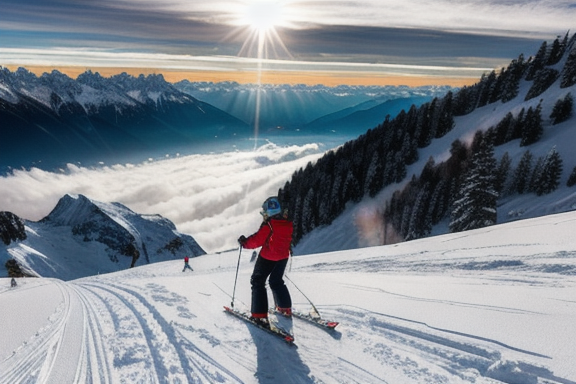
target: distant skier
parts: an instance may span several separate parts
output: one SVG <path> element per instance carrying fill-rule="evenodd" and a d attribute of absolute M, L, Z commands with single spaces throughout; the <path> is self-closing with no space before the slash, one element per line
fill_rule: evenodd
<path fill-rule="evenodd" d="M 184 258 L 184 267 L 182 271 L 183 272 L 185 272 L 186 269 L 188 269 L 192 271 L 194 270 L 190 267 L 189 262 L 189 258 L 190 257 L 186 256 Z"/>
<path fill-rule="evenodd" d="M 284 282 L 283 277 L 290 253 L 293 229 L 293 223 L 288 218 L 288 211 L 282 209 L 277 197 L 269 197 L 262 205 L 263 210 L 261 213 L 264 219 L 258 231 L 247 238 L 243 234 L 238 240 L 241 246 L 248 249 L 262 247 L 256 261 L 251 278 L 252 293 L 251 310 L 251 315 L 254 320 L 267 324 L 268 308 L 268 300 L 265 282 L 269 277 L 269 283 L 278 310 L 289 316 L 292 314 L 292 303 L 290 294 Z"/>
<path fill-rule="evenodd" d="M 11 287 L 16 287 L 17 285 L 17 283 L 14 277 L 12 277 L 11 282 Z"/>

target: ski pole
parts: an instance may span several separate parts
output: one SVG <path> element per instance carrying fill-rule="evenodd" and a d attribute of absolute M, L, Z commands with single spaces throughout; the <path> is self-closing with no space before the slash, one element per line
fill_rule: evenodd
<path fill-rule="evenodd" d="M 291 282 L 291 283 L 306 299 L 310 304 L 317 315 L 320 316 L 320 314 L 316 307 L 310 299 L 303 293 L 301 289 L 299 289 L 297 285 L 287 276 L 285 276 L 286 279 Z"/>
<path fill-rule="evenodd" d="M 235 279 L 232 298 L 231 304 L 231 308 L 234 308 L 235 291 L 236 289 L 238 274 L 241 257 L 242 250 L 242 246 L 240 246 L 239 250 L 239 254 L 237 266 Z"/>

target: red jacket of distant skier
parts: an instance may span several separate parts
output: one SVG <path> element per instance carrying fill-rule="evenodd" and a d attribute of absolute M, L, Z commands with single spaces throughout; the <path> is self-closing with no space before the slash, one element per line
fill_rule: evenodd
<path fill-rule="evenodd" d="M 289 220 L 272 218 L 267 221 L 264 221 L 257 232 L 247 238 L 243 245 L 244 248 L 251 249 L 261 247 L 260 256 L 269 260 L 276 261 L 285 259 L 290 256 L 293 228 L 293 223 Z"/>

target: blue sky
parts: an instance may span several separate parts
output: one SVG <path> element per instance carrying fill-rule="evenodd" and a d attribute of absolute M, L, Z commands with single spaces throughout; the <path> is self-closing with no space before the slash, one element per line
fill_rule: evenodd
<path fill-rule="evenodd" d="M 46 67 L 75 66 L 86 68 L 115 67 L 149 69 L 162 72 L 208 72 L 225 74 L 269 70 L 285 73 L 332 73 L 344 78 L 361 75 L 378 77 L 395 76 L 478 77 L 484 70 L 506 65 L 521 53 L 533 55 L 543 41 L 551 41 L 558 35 L 563 35 L 576 26 L 576 2 L 563 0 L 372 0 L 357 1 L 319 0 L 314 1 L 262 0 L 0 0 L 0 65 L 9 66 L 17 65 Z"/>

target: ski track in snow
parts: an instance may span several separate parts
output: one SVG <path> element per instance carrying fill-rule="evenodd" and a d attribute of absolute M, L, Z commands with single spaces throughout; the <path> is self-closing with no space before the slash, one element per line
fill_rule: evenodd
<path fill-rule="evenodd" d="M 497 383 L 499 377 L 510 377 L 511 370 L 526 383 L 571 384 L 575 382 L 556 377 L 548 369 L 529 363 L 529 357 L 547 357 L 493 340 L 430 327 L 419 322 L 348 306 L 326 306 L 321 309 L 326 317 L 340 320 L 340 326 L 335 331 L 327 331 L 299 319 L 292 319 L 297 345 L 292 347 L 251 326 L 223 315 L 218 324 L 209 321 L 201 328 L 194 324 L 199 318 L 191 312 L 186 298 L 158 284 L 148 284 L 144 287 L 102 279 L 86 279 L 81 282 L 64 282 L 53 280 L 63 300 L 48 320 L 48 324 L 0 364 L 3 383 L 239 383 L 248 382 L 271 383 L 397 383 L 456 383 L 460 382 Z M 175 308 L 181 321 L 169 321 L 159 310 L 159 303 Z M 201 296 L 223 298 L 216 286 L 213 291 Z M 502 360 L 504 351 L 515 356 L 514 360 Z M 390 379 L 390 371 L 398 373 L 397 379 Z M 289 371 L 279 372 L 277 367 L 290 367 Z M 222 363 L 222 354 L 228 358 L 229 364 Z M 311 372 L 309 366 L 320 370 Z M 487 308 L 498 311 L 506 308 Z"/>

